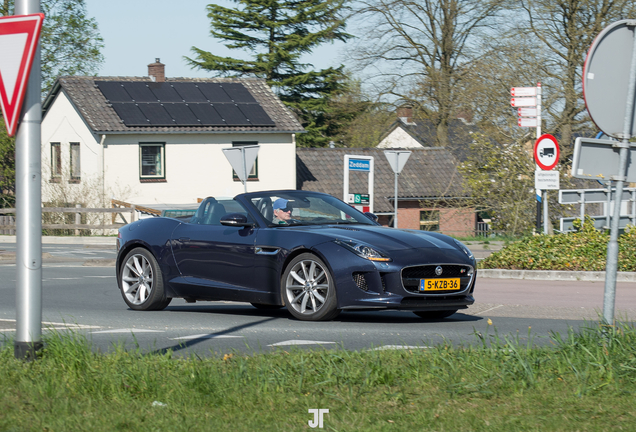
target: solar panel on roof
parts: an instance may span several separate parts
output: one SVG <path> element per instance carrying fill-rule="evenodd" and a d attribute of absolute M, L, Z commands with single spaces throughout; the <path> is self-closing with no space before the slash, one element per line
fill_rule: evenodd
<path fill-rule="evenodd" d="M 169 83 L 114 81 L 95 81 L 97 86 L 126 126 L 275 126 L 274 122 L 252 96 L 246 87 L 239 83 L 181 82 Z M 232 102 L 232 98 L 241 102 Z"/>
<path fill-rule="evenodd" d="M 194 103 L 189 105 L 189 107 L 195 116 L 200 120 L 202 125 L 209 126 L 224 126 L 225 124 L 223 120 L 219 114 L 214 108 L 214 107 L 207 103 Z"/>
<path fill-rule="evenodd" d="M 201 124 L 198 119 L 194 114 L 187 104 L 181 103 L 167 103 L 162 105 L 172 119 L 174 119 L 177 125 L 188 126 L 200 126 Z"/>
<path fill-rule="evenodd" d="M 239 109 L 234 103 L 219 103 L 213 105 L 214 107 L 225 121 L 225 124 L 229 126 L 236 126 L 251 125 L 247 118 Z"/>
<path fill-rule="evenodd" d="M 148 126 L 149 123 L 147 119 L 136 104 L 130 103 L 112 103 L 113 108 L 117 114 L 124 122 L 125 126 Z"/>
<path fill-rule="evenodd" d="M 274 126 L 275 124 L 273 120 L 271 119 L 260 105 L 256 104 L 238 103 L 238 107 L 241 111 L 246 117 L 252 125 L 257 126 Z"/>
<path fill-rule="evenodd" d="M 155 102 L 158 100 L 155 96 L 150 90 L 145 82 L 124 82 L 124 87 L 128 93 L 135 102 Z"/>
<path fill-rule="evenodd" d="M 249 91 L 240 83 L 222 83 L 221 86 L 224 90 L 234 102 L 238 103 L 243 102 L 256 102 L 256 101 Z"/>
<path fill-rule="evenodd" d="M 218 83 L 197 83 L 199 89 L 209 101 L 213 103 L 232 102 L 231 98 L 229 96 L 221 87 Z"/>
<path fill-rule="evenodd" d="M 149 119 L 149 123 L 154 126 L 173 126 L 176 122 L 172 118 L 167 112 L 161 104 L 153 103 L 143 103 L 138 105 L 143 114 Z"/>
<path fill-rule="evenodd" d="M 122 102 L 131 101 L 130 95 L 126 91 L 120 82 L 99 81 L 95 83 L 106 99 L 110 102 Z"/>
<path fill-rule="evenodd" d="M 209 101 L 199 89 L 196 83 L 175 82 L 172 85 L 175 90 L 181 97 L 181 98 L 187 102 L 205 102 Z"/>
<path fill-rule="evenodd" d="M 154 95 L 156 99 L 162 102 L 183 102 L 183 99 L 169 83 L 161 82 L 163 83 L 155 83 L 149 84 L 149 88 Z"/>

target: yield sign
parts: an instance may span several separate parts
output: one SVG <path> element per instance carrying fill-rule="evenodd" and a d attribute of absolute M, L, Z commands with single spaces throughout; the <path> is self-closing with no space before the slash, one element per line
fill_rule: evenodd
<path fill-rule="evenodd" d="M 16 129 L 33 60 L 39 39 L 44 14 L 34 14 L 30 15 L 24 15 L 0 17 L 0 103 L 9 136 L 13 136 Z"/>

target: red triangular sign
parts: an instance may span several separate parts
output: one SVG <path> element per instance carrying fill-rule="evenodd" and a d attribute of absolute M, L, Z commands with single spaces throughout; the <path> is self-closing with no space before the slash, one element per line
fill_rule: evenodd
<path fill-rule="evenodd" d="M 36 50 L 44 17 L 44 14 L 31 14 L 14 16 L 0 17 L 0 103 L 9 136 L 13 136 L 16 130 L 33 60 Z"/>

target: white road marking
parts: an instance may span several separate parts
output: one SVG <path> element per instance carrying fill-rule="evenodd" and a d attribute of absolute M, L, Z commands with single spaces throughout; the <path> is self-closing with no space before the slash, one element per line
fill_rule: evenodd
<path fill-rule="evenodd" d="M 228 338 L 242 338 L 245 336 L 229 335 L 207 334 L 200 334 L 196 335 L 192 335 L 173 338 L 169 338 L 169 340 L 183 340 L 204 339 Z"/>
<path fill-rule="evenodd" d="M 86 278 L 115 278 L 115 275 L 111 275 L 113 276 L 83 276 Z"/>
<path fill-rule="evenodd" d="M 130 328 L 128 329 L 120 329 L 104 330 L 100 331 L 92 332 L 92 334 L 99 334 L 130 333 L 153 333 L 151 332 L 159 333 L 163 333 L 164 331 L 146 329 L 142 329 Z"/>
<path fill-rule="evenodd" d="M 335 344 L 336 342 L 321 341 L 301 340 L 289 340 L 281 342 L 280 342 L 268 345 L 269 346 L 284 346 L 305 345 L 314 345 L 331 344 Z"/>
<path fill-rule="evenodd" d="M 474 315 L 478 315 L 483 314 L 490 311 L 504 306 L 505 305 L 499 305 L 492 307 L 483 311 L 474 314 Z"/>
<path fill-rule="evenodd" d="M 100 326 L 84 325 L 83 324 L 69 323 L 49 322 L 43 321 L 42 326 L 47 330 L 67 330 L 74 329 L 72 330 L 92 329 L 96 329 L 101 328 Z M 14 319 L 0 319 L 0 322 L 11 322 L 15 323 L 17 321 Z M 5 329 L 2 331 L 15 331 L 15 329 Z"/>

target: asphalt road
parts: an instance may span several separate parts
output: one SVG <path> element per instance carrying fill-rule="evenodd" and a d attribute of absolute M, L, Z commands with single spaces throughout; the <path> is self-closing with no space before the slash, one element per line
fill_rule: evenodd
<path fill-rule="evenodd" d="M 550 332 L 566 333 L 569 328 L 591 325 L 603 308 L 603 282 L 541 281 L 478 278 L 476 292 L 477 304 L 446 319 L 427 322 L 409 312 L 388 311 L 372 312 L 344 312 L 332 322 L 304 322 L 293 319 L 286 310 L 260 311 L 247 304 L 228 302 L 200 302 L 192 305 L 176 298 L 166 310 L 157 312 L 137 312 L 128 309 L 117 290 L 113 267 L 84 266 L 78 257 L 97 256 L 103 261 L 114 258 L 114 250 L 102 247 L 93 248 L 80 245 L 50 245 L 51 258 L 45 261 L 43 272 L 43 311 L 44 331 L 72 329 L 86 335 L 97 349 L 108 350 L 118 343 L 130 348 L 140 347 L 144 352 L 172 350 L 184 354 L 214 355 L 235 351 L 246 352 L 288 349 L 292 346 L 312 348 L 379 349 L 402 347 L 423 348 L 445 342 L 472 344 L 481 342 L 475 334 L 492 335 L 497 331 L 500 336 L 519 337 L 524 343 L 530 333 L 534 343 L 548 343 Z M 0 262 L 0 335 L 0 343 L 9 341 L 15 330 L 15 265 Z M 627 320 L 636 320 L 636 283 L 618 283 L 617 288 L 617 317 Z"/>

